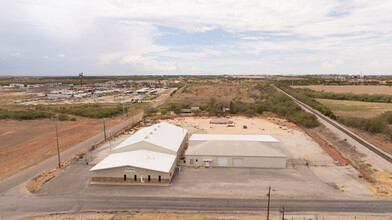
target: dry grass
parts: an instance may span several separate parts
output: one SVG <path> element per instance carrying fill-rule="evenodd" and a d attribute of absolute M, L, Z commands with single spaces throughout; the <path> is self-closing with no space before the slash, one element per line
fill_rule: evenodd
<path fill-rule="evenodd" d="M 354 117 L 369 118 L 378 116 L 387 111 L 392 111 L 392 103 L 386 103 L 364 102 L 358 101 L 342 100 L 320 99 L 316 99 L 317 101 L 331 109 L 336 116 L 350 117 Z"/>
<path fill-rule="evenodd" d="M 349 85 L 339 86 L 335 86 L 315 85 L 307 85 L 305 86 L 293 86 L 293 88 L 307 88 L 318 91 L 332 92 L 337 93 L 351 93 L 349 92 L 356 94 L 383 94 L 392 95 L 392 87 L 384 86 L 366 86 L 362 85 L 354 86 Z"/>
<path fill-rule="evenodd" d="M 231 83 L 216 83 L 206 84 L 199 83 L 193 84 L 188 84 L 169 99 L 168 98 L 168 102 L 177 103 L 193 103 L 204 104 L 209 102 L 211 98 L 213 98 L 220 102 L 228 103 L 233 100 L 236 100 L 244 102 L 252 103 L 256 100 L 252 96 L 260 95 L 260 91 L 253 89 L 257 84 L 256 82 L 243 82 L 239 83 L 235 82 Z"/>
<path fill-rule="evenodd" d="M 0 93 L 0 104 L 3 108 L 5 104 L 6 105 L 13 104 L 13 101 L 16 100 L 20 100 L 34 98 L 36 97 L 36 95 L 23 93 L 18 93 L 14 92 L 12 93 Z"/>
<path fill-rule="evenodd" d="M 372 174 L 372 176 L 375 180 L 376 181 L 374 185 L 372 185 L 369 187 L 378 198 L 385 199 L 392 199 L 392 176 L 388 173 L 384 171 L 377 171 Z"/>

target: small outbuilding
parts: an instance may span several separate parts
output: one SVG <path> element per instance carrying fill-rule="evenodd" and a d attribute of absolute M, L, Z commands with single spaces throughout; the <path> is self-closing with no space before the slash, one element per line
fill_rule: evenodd
<path fill-rule="evenodd" d="M 233 121 L 228 119 L 222 118 L 224 119 L 212 119 L 210 122 L 210 124 L 232 124 L 233 122 Z"/>
<path fill-rule="evenodd" d="M 193 134 L 189 140 L 189 145 L 185 154 L 187 166 L 224 167 L 246 167 L 269 168 L 286 168 L 286 155 L 281 152 L 279 143 L 276 139 L 269 135 L 238 135 L 216 134 Z"/>

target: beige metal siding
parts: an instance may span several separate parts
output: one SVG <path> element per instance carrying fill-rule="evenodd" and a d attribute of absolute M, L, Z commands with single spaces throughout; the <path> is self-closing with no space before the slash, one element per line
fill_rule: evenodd
<path fill-rule="evenodd" d="M 163 179 L 171 179 L 174 173 L 175 165 L 174 163 L 173 165 L 170 172 L 170 173 L 159 172 L 157 171 L 150 170 L 134 167 L 121 167 L 102 170 L 92 171 L 92 177 L 106 177 L 119 178 L 123 178 L 125 174 L 126 175 L 128 180 L 129 179 L 133 179 L 135 174 L 136 176 L 137 174 L 137 179 L 141 177 L 142 174 L 145 179 L 146 182 L 149 174 L 152 180 L 153 179 L 158 179 L 159 175 Z M 135 168 L 135 172 L 127 172 L 123 170 L 126 168 Z"/>
<path fill-rule="evenodd" d="M 244 165 L 244 159 L 242 158 L 233 158 L 232 161 L 233 166 L 236 167 L 243 167 Z"/>
<path fill-rule="evenodd" d="M 241 167 L 258 168 L 286 168 L 286 158 L 282 157 L 242 157 L 243 159 L 243 166 Z M 201 166 L 205 166 L 205 162 L 202 161 L 206 159 L 208 160 L 212 160 L 213 161 L 209 162 L 209 166 L 216 167 L 218 166 L 218 157 L 214 156 L 207 156 L 203 155 L 201 156 L 187 155 L 186 158 L 186 166 Z M 228 163 L 227 167 L 234 167 L 233 159 L 240 158 L 237 156 L 233 156 L 235 157 L 227 157 L 228 159 Z M 190 163 L 191 158 L 192 159 L 194 160 L 194 164 L 192 165 Z"/>

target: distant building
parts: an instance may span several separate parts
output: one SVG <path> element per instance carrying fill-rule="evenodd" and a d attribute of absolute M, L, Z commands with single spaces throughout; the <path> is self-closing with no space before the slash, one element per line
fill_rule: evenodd
<path fill-rule="evenodd" d="M 226 119 L 212 119 L 210 122 L 210 124 L 232 124 L 233 122 L 232 120 Z"/>
<path fill-rule="evenodd" d="M 140 94 L 146 94 L 149 90 L 149 88 L 143 88 L 135 91 L 137 92 L 135 93 Z"/>
<path fill-rule="evenodd" d="M 180 109 L 180 113 L 192 113 L 192 110 L 190 109 Z"/>

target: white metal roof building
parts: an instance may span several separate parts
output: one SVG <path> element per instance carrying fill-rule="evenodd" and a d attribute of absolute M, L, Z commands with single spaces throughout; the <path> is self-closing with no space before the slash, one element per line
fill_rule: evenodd
<path fill-rule="evenodd" d="M 112 154 L 113 153 L 125 152 L 140 149 L 145 149 L 164 153 L 175 154 L 181 154 L 182 149 L 181 148 L 185 138 L 186 138 L 188 132 L 186 129 L 164 122 L 147 127 L 141 129 L 134 134 L 123 142 L 121 143 L 112 150 Z"/>
<path fill-rule="evenodd" d="M 206 166 L 229 167 L 251 167 L 274 168 L 286 168 L 286 155 L 281 152 L 278 141 L 270 135 L 232 135 L 210 134 L 193 134 L 189 140 L 189 145 L 185 154 L 186 156 L 186 166 Z"/>
<path fill-rule="evenodd" d="M 133 167 L 151 170 L 161 172 L 169 173 L 172 165 L 175 161 L 176 157 L 175 155 L 146 150 L 138 150 L 132 151 L 119 153 L 115 153 L 111 154 L 91 169 L 91 171 L 95 171 L 109 169 L 119 167 Z"/>
<path fill-rule="evenodd" d="M 166 123 L 161 123 L 141 129 L 114 148 L 109 156 L 90 169 L 92 173 L 92 180 L 99 182 L 151 182 L 160 182 L 169 183 L 172 177 L 179 158 L 184 148 L 188 131 L 182 128 Z"/>

